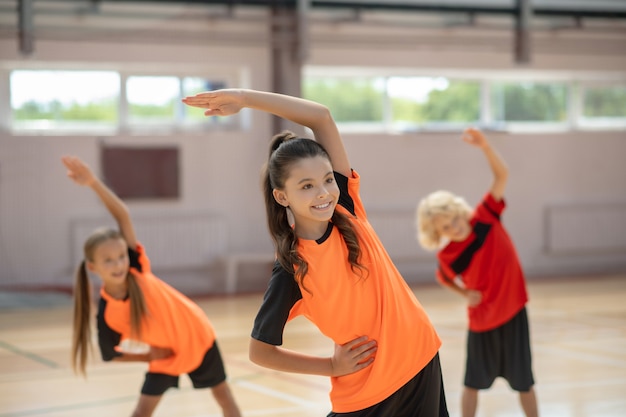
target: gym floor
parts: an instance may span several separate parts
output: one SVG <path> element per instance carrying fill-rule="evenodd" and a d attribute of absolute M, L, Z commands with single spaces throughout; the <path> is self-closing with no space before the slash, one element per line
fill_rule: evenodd
<path fill-rule="evenodd" d="M 530 301 L 528 305 L 536 389 L 541 417 L 626 417 L 626 275 L 595 276 L 529 279 Z M 0 417 L 96 417 L 129 416 L 137 399 L 146 364 L 122 363 L 103 363 L 96 352 L 89 364 L 87 379 L 73 375 L 70 367 L 71 321 L 71 299 L 69 295 L 54 293 L 0 293 Z M 247 356 L 249 335 L 262 293 L 224 297 L 207 297 L 194 300 L 204 309 L 216 328 L 230 383 L 244 416 L 280 416 L 324 417 L 331 408 L 328 398 L 329 380 L 323 377 L 279 373 L 252 365 Z M 465 353 L 466 319 L 464 303 L 456 295 L 434 284 L 412 287 L 431 317 L 443 341 L 441 357 L 450 416 L 459 416 Z M 154 416 L 203 417 L 221 416 L 219 409 L 208 390 L 193 390 L 188 379 L 182 375 L 180 389 L 167 391 Z M 478 417 L 504 417 L 523 416 L 517 396 L 500 378 L 492 388 L 480 393 Z M 285 347 L 321 356 L 328 356 L 332 351 L 332 344 L 304 319 L 298 318 L 286 326 Z"/>

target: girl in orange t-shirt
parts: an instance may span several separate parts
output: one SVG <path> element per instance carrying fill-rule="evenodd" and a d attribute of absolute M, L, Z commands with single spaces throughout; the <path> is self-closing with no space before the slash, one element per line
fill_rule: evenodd
<path fill-rule="evenodd" d="M 268 225 L 276 248 L 277 260 L 261 307 L 255 320 L 249 351 L 251 360 L 259 365 L 280 371 L 331 376 L 331 416 L 372 417 L 383 416 L 406 417 L 448 417 L 438 353 L 441 342 L 426 313 L 398 271 L 369 223 L 359 195 L 360 177 L 351 167 L 335 122 L 325 106 L 303 99 L 279 94 L 249 90 L 226 89 L 199 94 L 182 100 L 189 105 L 207 109 L 205 115 L 231 115 L 245 107 L 265 111 L 310 128 L 316 140 L 297 137 L 289 131 L 276 135 L 270 145 L 269 159 L 263 177 L 263 183 Z M 285 322 L 298 315 L 305 316 L 336 344 L 334 354 L 328 358 L 302 354 L 281 347 Z"/>
<path fill-rule="evenodd" d="M 74 370 L 84 375 L 91 338 L 91 288 L 86 270 L 98 275 L 102 282 L 97 319 L 99 348 L 104 361 L 142 361 L 150 364 L 133 417 L 151 417 L 166 389 L 178 386 L 179 374 L 188 374 L 195 388 L 210 388 L 225 417 L 241 417 L 240 412 L 227 383 L 223 362 L 216 342 L 213 326 L 199 306 L 151 273 L 150 263 L 137 239 L 127 207 L 110 189 L 94 176 L 90 168 L 76 157 L 65 157 L 61 160 L 68 170 L 68 176 L 77 184 L 90 187 L 100 199 L 117 222 L 120 231 L 105 228 L 96 230 L 86 241 L 84 247 L 85 259 L 76 272 L 72 353 Z"/>

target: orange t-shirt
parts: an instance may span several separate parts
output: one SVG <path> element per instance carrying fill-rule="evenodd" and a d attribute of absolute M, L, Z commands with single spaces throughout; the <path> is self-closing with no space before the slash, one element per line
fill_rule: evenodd
<path fill-rule="evenodd" d="M 142 322 L 141 337 L 138 341 L 152 346 L 170 348 L 175 353 L 169 358 L 151 361 L 149 365 L 149 372 L 177 375 L 191 372 L 200 365 L 206 352 L 211 348 L 215 340 L 215 333 L 211 323 L 201 308 L 187 297 L 151 273 L 150 264 L 142 245 L 138 244 L 135 252 L 129 249 L 130 255 L 138 255 L 138 264 L 131 263 L 131 272 L 136 278 L 145 298 L 147 313 Z M 100 291 L 101 298 L 98 321 L 100 350 L 104 359 L 109 360 L 118 354 L 120 340 L 131 339 L 130 322 L 130 299 L 118 300 L 113 298 L 102 289 Z"/>
<path fill-rule="evenodd" d="M 299 239 L 298 252 L 309 264 L 303 287 L 299 292 L 292 275 L 278 283 L 281 268 L 277 264 L 251 337 L 271 344 L 281 344 L 272 333 L 276 326 L 283 326 L 286 320 L 302 314 L 318 327 L 322 333 L 340 345 L 364 335 L 378 342 L 375 361 L 370 366 L 354 374 L 331 378 L 332 386 L 330 396 L 334 412 L 342 413 L 360 410 L 379 403 L 394 393 L 424 368 L 438 352 L 441 342 L 426 313 L 398 271 L 369 223 L 359 195 L 359 176 L 355 171 L 349 180 L 335 172 L 342 194 L 337 209 L 349 216 L 356 230 L 362 252 L 360 262 L 367 270 L 362 278 L 354 273 L 348 261 L 348 249 L 337 227 L 331 227 L 326 236 L 316 241 Z M 278 298 L 290 298 L 289 313 L 279 312 L 272 306 Z M 286 288 L 293 282 L 296 288 Z"/>

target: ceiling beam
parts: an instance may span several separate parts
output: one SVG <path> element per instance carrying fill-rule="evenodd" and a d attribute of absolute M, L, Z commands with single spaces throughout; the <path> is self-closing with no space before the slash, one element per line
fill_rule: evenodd
<path fill-rule="evenodd" d="M 517 12 L 515 16 L 514 49 L 515 62 L 519 64 L 526 64 L 530 62 L 531 58 L 530 44 L 531 40 L 530 31 L 530 27 L 532 15 L 532 8 L 530 0 L 516 0 L 516 6 Z"/>
<path fill-rule="evenodd" d="M 443 5 L 441 1 L 393 0 L 310 0 L 309 7 L 313 9 L 317 8 L 338 9 L 356 9 L 390 11 L 403 11 L 449 13 L 465 13 L 494 14 L 515 16 L 518 9 L 517 5 L 507 6 L 507 2 L 498 3 L 493 1 L 491 6 L 486 6 L 484 1 L 473 4 L 471 1 L 448 2 Z M 594 2 L 590 1 L 584 8 L 575 8 L 564 2 L 562 7 L 537 4 L 532 6 L 534 16 L 559 17 L 580 17 L 618 19 L 626 19 L 626 4 L 614 7 L 608 7 L 601 5 L 594 6 Z M 252 6 L 267 7 L 278 4 L 282 7 L 298 8 L 298 0 L 185 0 L 186 4 L 226 5 L 235 6 Z M 99 3 L 139 3 L 143 2 L 180 4 L 180 2 L 171 0 L 100 0 Z"/>

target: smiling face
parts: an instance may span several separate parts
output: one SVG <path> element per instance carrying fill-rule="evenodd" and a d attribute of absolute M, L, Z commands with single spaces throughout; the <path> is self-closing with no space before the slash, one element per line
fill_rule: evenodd
<path fill-rule="evenodd" d="M 99 276 L 103 282 L 106 291 L 111 294 L 117 293 L 126 286 L 126 278 L 129 271 L 130 262 L 128 254 L 128 248 L 124 239 L 120 238 L 111 238 L 103 241 L 94 248 L 91 259 L 87 263 L 87 268 L 92 272 Z"/>
<path fill-rule="evenodd" d="M 273 193 L 276 201 L 285 207 L 289 207 L 293 214 L 295 222 L 295 231 L 297 236 L 304 239 L 318 239 L 325 233 L 336 206 L 340 193 L 329 159 L 322 156 L 316 156 L 301 159 L 291 165 L 290 170 L 283 189 L 274 189 Z"/>
<path fill-rule="evenodd" d="M 472 229 L 467 217 L 463 212 L 458 214 L 450 215 L 436 215 L 433 219 L 433 224 L 438 234 L 442 237 L 455 242 L 464 241 L 470 234 Z"/>

